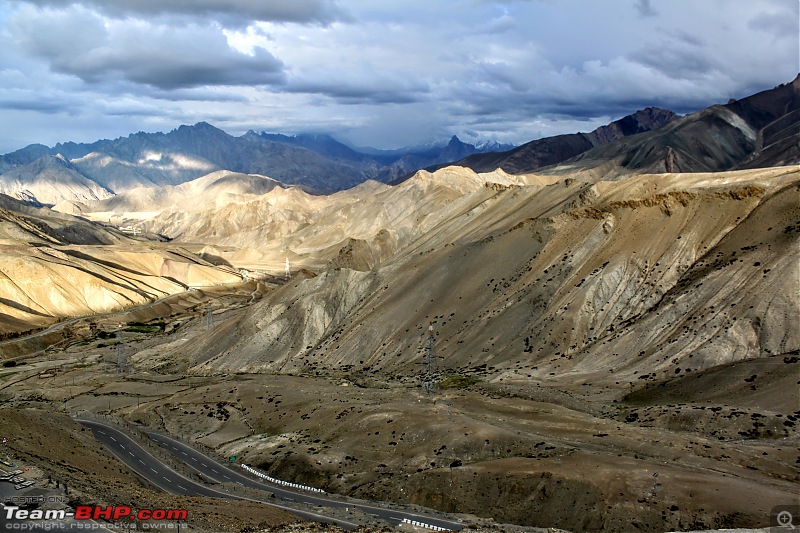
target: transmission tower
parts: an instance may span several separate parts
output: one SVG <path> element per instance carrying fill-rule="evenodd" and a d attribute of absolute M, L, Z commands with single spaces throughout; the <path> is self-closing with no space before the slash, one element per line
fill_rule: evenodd
<path fill-rule="evenodd" d="M 207 330 L 210 331 L 214 329 L 214 325 L 212 309 L 210 302 L 207 307 L 206 318 L 206 322 Z"/>
<path fill-rule="evenodd" d="M 422 388 L 429 394 L 433 394 L 434 391 L 439 389 L 439 385 L 437 361 L 437 357 L 435 351 L 435 341 L 432 323 L 429 323 L 428 334 L 425 349 L 425 354 L 423 358 L 423 363 L 425 366 L 423 377 Z"/>
<path fill-rule="evenodd" d="M 124 338 L 122 330 L 122 325 L 121 324 L 117 327 L 119 328 L 116 334 L 117 342 L 117 358 L 116 363 L 118 372 L 126 372 L 128 368 L 127 356 L 125 351 Z"/>
<path fill-rule="evenodd" d="M 291 277 L 290 263 L 287 255 L 285 262 L 285 279 L 288 281 Z"/>

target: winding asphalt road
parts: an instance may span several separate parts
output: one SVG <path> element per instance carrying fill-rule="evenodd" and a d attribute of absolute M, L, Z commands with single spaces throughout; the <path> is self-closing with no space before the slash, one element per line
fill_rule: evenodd
<path fill-rule="evenodd" d="M 126 434 L 111 426 L 94 421 L 78 419 L 76 420 L 86 426 L 92 431 L 96 439 L 102 444 L 114 455 L 139 475 L 166 492 L 177 495 L 196 496 L 247 500 L 254 501 L 286 510 L 302 518 L 313 521 L 335 524 L 347 529 L 355 529 L 358 524 L 344 520 L 330 517 L 248 497 L 222 492 L 195 482 L 181 475 L 152 455 Z M 214 464 L 210 458 L 202 456 L 204 461 L 209 465 Z"/>
<path fill-rule="evenodd" d="M 361 501 L 346 501 L 323 494 L 288 488 L 249 476 L 242 471 L 224 466 L 188 445 L 174 439 L 155 433 L 148 433 L 149 437 L 169 451 L 202 477 L 218 483 L 236 483 L 252 488 L 269 491 L 279 500 L 297 502 L 320 507 L 357 509 L 395 526 L 406 520 L 427 524 L 450 530 L 459 530 L 465 527 L 463 523 L 435 516 L 377 506 Z M 91 429 L 97 439 L 129 467 L 151 482 L 167 492 L 175 494 L 250 499 L 218 491 L 190 480 L 177 473 L 151 455 L 124 433 L 115 428 L 98 422 L 79 419 L 78 421 Z M 352 530 L 357 524 L 318 514 L 298 510 L 270 502 L 262 502 L 291 512 L 309 520 L 333 523 Z"/>

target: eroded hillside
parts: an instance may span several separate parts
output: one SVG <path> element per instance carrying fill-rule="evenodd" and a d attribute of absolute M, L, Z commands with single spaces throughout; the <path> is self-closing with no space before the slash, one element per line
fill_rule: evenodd
<path fill-rule="evenodd" d="M 797 467 L 798 261 L 800 169 L 793 167 L 718 173 L 644 175 L 605 182 L 574 176 L 483 174 L 452 167 L 432 173 L 422 172 L 394 188 L 373 182 L 325 198 L 278 186 L 257 198 L 235 196 L 187 211 L 185 220 L 154 214 L 150 221 L 171 225 L 205 244 L 205 254 L 240 267 L 239 257 L 279 274 L 288 255 L 294 264 L 291 280 L 243 285 L 236 295 L 219 292 L 166 308 L 168 313 L 133 312 L 96 321 L 101 334 L 121 323 L 159 318 L 159 324 L 122 330 L 129 371 L 119 372 L 114 348 L 87 324 L 78 331 L 80 342 L 62 342 L 43 355 L 22 357 L 3 372 L 3 396 L 10 406 L 104 412 L 202 444 L 286 480 L 369 499 L 409 503 L 525 525 L 573 530 L 654 531 L 765 526 L 771 508 L 794 500 L 800 473 Z M 83 248 L 63 245 L 75 219 L 62 214 L 44 224 L 29 207 L 3 227 L 28 235 L 36 253 L 105 250 L 104 268 L 125 266 L 128 278 L 163 261 L 163 254 L 137 262 L 133 240 L 98 226 L 82 235 Z M 427 395 L 419 387 L 428 321 L 433 324 L 441 390 Z M 233 176 L 227 190 L 241 190 L 242 176 Z M 170 242 L 169 254 L 182 250 Z"/>
<path fill-rule="evenodd" d="M 383 226 L 358 217 L 361 233 L 323 218 L 297 232 L 323 239 L 323 228 L 331 228 L 327 248 L 316 242 L 316 250 L 339 246 L 331 267 L 307 279 L 302 275 L 256 304 L 245 318 L 207 338 L 198 338 L 189 365 L 197 372 L 326 372 L 333 368 L 416 374 L 424 328 L 433 321 L 443 365 L 454 368 L 493 366 L 496 381 L 569 375 L 613 381 L 661 378 L 745 359 L 791 352 L 800 348 L 797 323 L 798 299 L 798 170 L 792 167 L 718 174 L 646 175 L 621 181 L 592 183 L 570 178 L 546 185 L 472 185 L 456 192 L 426 213 L 389 226 L 396 251 L 388 257 L 381 240 Z M 425 190 L 439 191 L 457 172 L 451 168 L 447 178 L 423 174 L 403 185 L 426 199 Z M 367 199 L 336 210 L 336 216 L 344 218 Z M 379 205 L 404 209 L 399 199 Z M 465 184 L 473 174 L 465 170 Z"/>
<path fill-rule="evenodd" d="M 92 224 L 82 219 L 42 208 L 34 208 L 3 196 L 0 211 L 0 334 L 9 335 L 46 326 L 64 318 L 105 313 L 142 304 L 195 287 L 240 282 L 241 278 L 234 269 L 215 266 L 180 247 L 127 235 L 113 228 Z"/>

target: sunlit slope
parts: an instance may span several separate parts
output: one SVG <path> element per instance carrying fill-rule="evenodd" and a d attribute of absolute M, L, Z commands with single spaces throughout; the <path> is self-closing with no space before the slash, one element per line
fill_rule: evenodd
<path fill-rule="evenodd" d="M 202 243 L 210 247 L 208 252 L 238 266 L 283 272 L 285 258 L 289 257 L 294 268 L 323 268 L 338 256 L 341 249 L 352 239 L 374 242 L 377 255 L 369 261 L 370 268 L 439 224 L 444 208 L 475 192 L 484 190 L 486 183 L 502 186 L 529 183 L 536 180 L 529 176 L 509 176 L 501 171 L 479 174 L 460 168 L 452 167 L 437 171 L 435 175 L 423 171 L 395 188 L 371 180 L 351 189 L 326 196 L 312 195 L 300 189 L 277 186 L 260 196 L 220 205 L 213 194 L 195 196 L 191 208 L 183 209 L 178 206 L 158 212 L 146 223 L 152 231 L 183 242 Z M 560 178 L 541 178 L 545 184 Z"/>
<path fill-rule="evenodd" d="M 592 183 L 571 179 L 520 186 L 483 185 L 469 188 L 428 215 L 427 226 L 376 268 L 356 270 L 345 261 L 311 279 L 298 278 L 261 300 L 241 322 L 220 326 L 211 339 L 197 339 L 195 366 L 197 371 L 325 371 L 341 368 L 417 373 L 427 322 L 433 322 L 443 367 L 495 366 L 495 379 L 581 375 L 610 380 L 662 377 L 739 360 L 800 349 L 798 321 L 798 169 L 784 168 L 724 173 L 643 175 L 619 181 Z M 371 252 L 370 240 L 346 241 L 339 257 Z"/>
<path fill-rule="evenodd" d="M 48 210 L 28 207 L 4 196 L 0 213 L 0 333 L 23 331 L 52 323 L 60 318 L 103 313 L 146 303 L 162 297 L 184 291 L 193 286 L 206 286 L 241 281 L 240 276 L 233 269 L 217 267 L 176 246 L 130 238 L 115 230 L 91 224 L 83 220 Z"/>

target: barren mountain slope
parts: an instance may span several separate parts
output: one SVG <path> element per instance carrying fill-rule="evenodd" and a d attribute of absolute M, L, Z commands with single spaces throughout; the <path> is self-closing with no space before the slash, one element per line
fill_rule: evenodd
<path fill-rule="evenodd" d="M 112 192 L 97 183 L 87 178 L 71 163 L 59 155 L 55 156 L 46 155 L 28 164 L 10 170 L 4 174 L 0 175 L 0 192 L 24 201 L 31 201 L 52 205 L 64 199 L 84 202 L 104 199 L 112 196 Z"/>
<path fill-rule="evenodd" d="M 734 361 L 800 349 L 797 285 L 798 171 L 792 167 L 718 174 L 647 175 L 616 182 L 590 183 L 569 179 L 547 186 L 483 187 L 452 201 L 436 213 L 435 222 L 377 269 L 363 272 L 347 268 L 329 270 L 311 279 L 297 279 L 266 297 L 238 324 L 219 327 L 212 337 L 196 339 L 196 371 L 326 371 L 338 367 L 417 374 L 424 326 L 433 321 L 444 367 L 463 368 L 485 364 L 495 369 L 497 381 L 530 375 L 545 378 L 578 374 L 608 381 L 632 380 L 643 374 L 660 377 Z M 359 251 L 347 242 L 343 253 Z"/>
<path fill-rule="evenodd" d="M 278 477 L 335 492 L 472 513 L 519 524 L 575 530 L 656 531 L 765 526 L 771 507 L 796 500 L 797 464 L 798 259 L 800 169 L 792 167 L 722 173 L 645 175 L 609 181 L 541 176 L 483 175 L 457 168 L 419 174 L 396 188 L 372 183 L 327 198 L 276 188 L 257 200 L 189 214 L 214 222 L 188 228 L 204 238 L 217 238 L 224 253 L 263 253 L 280 265 L 286 253 L 319 269 L 298 271 L 277 290 L 260 283 L 244 308 L 215 299 L 212 332 L 197 299 L 181 316 L 170 317 L 169 334 L 129 332 L 131 374 L 117 373 L 110 348 L 95 335 L 42 357 L 41 364 L 89 360 L 70 374 L 93 382 L 77 388 L 59 375 L 42 395 L 41 377 L 18 381 L 3 392 L 13 405 L 101 409 L 208 446 Z M 443 389 L 429 396 L 418 388 L 428 321 L 433 322 Z M 68 248 L 57 244 L 36 215 L 47 212 L 28 208 L 17 211 L 24 229 L 64 256 L 103 247 Z M 159 257 L 109 256 L 106 261 L 136 271 L 151 272 Z M 57 214 L 60 225 L 76 219 Z"/>
<path fill-rule="evenodd" d="M 580 172 L 595 179 L 607 179 L 644 173 L 724 171 L 742 168 L 762 168 L 800 163 L 798 112 L 800 108 L 800 74 L 792 82 L 722 105 L 716 105 L 677 119 L 671 112 L 655 108 L 647 108 L 587 134 L 573 134 L 535 140 L 509 151 L 474 155 L 455 163 L 481 171 L 502 168 L 511 173 L 544 172 L 565 175 Z"/>
<path fill-rule="evenodd" d="M 336 257 L 349 238 L 373 242 L 376 255 L 369 263 L 369 268 L 438 224 L 441 209 L 476 191 L 484 191 L 486 182 L 502 186 L 527 183 L 533 178 L 526 176 L 510 176 L 501 171 L 481 174 L 454 168 L 438 170 L 435 176 L 421 170 L 414 178 L 394 188 L 371 180 L 351 189 L 326 196 L 315 196 L 296 188 L 276 187 L 260 197 L 245 197 L 222 206 L 213 191 L 198 194 L 191 209 L 170 208 L 148 215 L 147 226 L 154 232 L 184 242 L 202 243 L 208 246 L 207 252 L 239 266 L 283 272 L 285 258 L 289 257 L 293 267 L 321 268 Z M 109 216 L 108 211 L 89 215 L 99 219 Z M 539 180 L 545 184 L 557 178 Z M 100 205 L 112 206 L 113 200 Z"/>
<path fill-rule="evenodd" d="M 741 168 L 763 168 L 800 163 L 800 134 L 797 124 L 800 107 L 800 74 L 793 81 L 724 105 L 716 105 L 670 122 L 666 126 L 600 146 L 546 171 L 556 173 L 572 173 L 580 171 L 598 178 L 612 179 L 616 177 L 642 173 L 723 171 Z"/>
<path fill-rule="evenodd" d="M 576 156 L 596 146 L 604 145 L 625 137 L 659 128 L 675 119 L 676 115 L 672 111 L 651 107 L 643 109 L 596 129 L 588 134 L 580 133 L 561 135 L 534 140 L 507 151 L 482 153 L 470 155 L 451 164 L 470 168 L 478 172 L 487 172 L 499 168 L 509 173 L 520 174 L 533 172 L 542 167 L 554 165 Z M 442 164 L 431 168 L 442 168 Z"/>
<path fill-rule="evenodd" d="M 179 185 L 156 188 L 143 187 L 130 190 L 103 201 L 92 203 L 91 208 L 98 211 L 129 212 L 146 212 L 161 211 L 178 205 L 184 210 L 191 211 L 208 207 L 208 202 L 218 208 L 237 200 L 239 196 L 256 195 L 265 194 L 280 183 L 265 176 L 244 174 L 221 170 Z"/>
<path fill-rule="evenodd" d="M 678 172 L 708 172 L 728 170 L 734 168 L 755 150 L 757 131 L 738 115 L 723 106 L 713 106 L 697 113 L 676 119 L 659 129 L 616 141 L 608 145 L 598 146 L 545 171 L 560 174 L 571 174 L 582 171 L 598 179 L 613 179 L 617 177 L 645 173 Z"/>
<path fill-rule="evenodd" d="M 110 220 L 121 225 L 133 225 L 140 228 L 146 227 L 151 230 L 150 220 L 160 215 L 186 217 L 190 213 L 218 210 L 232 203 L 244 203 L 252 201 L 282 184 L 265 176 L 238 173 L 221 170 L 176 186 L 155 187 L 138 187 L 102 201 L 91 202 L 81 207 L 81 211 L 91 220 L 102 222 Z M 72 205 L 55 206 L 67 213 L 75 209 Z M 167 230 L 162 226 L 156 224 L 158 230 L 162 233 Z"/>
<path fill-rule="evenodd" d="M 22 331 L 54 323 L 58 318 L 100 313 L 149 302 L 164 296 L 186 290 L 188 286 L 202 286 L 236 282 L 242 278 L 231 269 L 218 268 L 179 247 L 130 238 L 114 230 L 91 224 L 83 220 L 46 209 L 31 208 L 6 197 L 0 197 L 2 201 L 0 212 L 0 333 Z"/>

